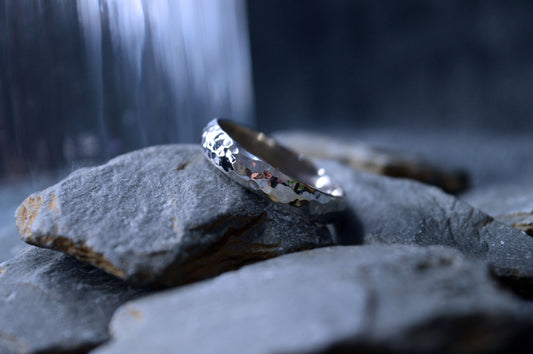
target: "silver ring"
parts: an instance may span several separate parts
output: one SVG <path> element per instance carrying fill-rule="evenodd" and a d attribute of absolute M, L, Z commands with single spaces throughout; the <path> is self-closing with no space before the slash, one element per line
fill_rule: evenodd
<path fill-rule="evenodd" d="M 257 193 L 266 195 L 274 202 L 292 206 L 308 215 L 315 216 L 325 216 L 340 213 L 345 207 L 344 192 L 322 168 L 318 168 L 310 161 L 299 154 L 286 148 L 264 134 L 225 119 L 215 118 L 204 128 L 202 136 L 202 145 L 205 155 L 212 164 L 225 174 L 240 184 Z"/>

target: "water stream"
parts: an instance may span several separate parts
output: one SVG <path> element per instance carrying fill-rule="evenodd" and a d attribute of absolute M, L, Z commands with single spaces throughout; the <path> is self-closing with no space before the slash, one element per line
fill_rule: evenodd
<path fill-rule="evenodd" d="M 79 167 L 96 164 L 118 154 L 153 144 L 199 141 L 201 129 L 213 116 L 224 116 L 253 125 L 252 86 L 245 5 L 243 0 L 1 0 L 0 5 L 0 262 L 11 257 L 25 246 L 19 239 L 13 216 L 18 205 L 32 192 L 45 188 Z"/>
<path fill-rule="evenodd" d="M 103 160 L 123 152 L 149 145 L 176 142 L 197 142 L 202 126 L 214 116 L 224 116 L 253 125 L 253 100 L 250 56 L 245 4 L 243 0 L 79 0 L 73 1 L 51 0 L 1 0 L 0 12 L 0 176 L 17 175 L 64 167 L 71 169 Z"/>

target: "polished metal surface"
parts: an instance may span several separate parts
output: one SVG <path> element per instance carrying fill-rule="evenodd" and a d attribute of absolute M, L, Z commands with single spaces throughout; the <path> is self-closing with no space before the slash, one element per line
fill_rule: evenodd
<path fill-rule="evenodd" d="M 299 154 L 280 145 L 273 139 L 265 135 L 226 119 L 215 118 L 204 129 L 202 137 L 202 146 L 206 157 L 221 171 L 237 182 L 253 191 L 268 196 L 272 201 L 293 206 L 298 210 L 313 216 L 323 216 L 335 214 L 343 210 L 345 206 L 344 199 L 344 193 L 323 168 L 318 168 L 310 161 Z"/>

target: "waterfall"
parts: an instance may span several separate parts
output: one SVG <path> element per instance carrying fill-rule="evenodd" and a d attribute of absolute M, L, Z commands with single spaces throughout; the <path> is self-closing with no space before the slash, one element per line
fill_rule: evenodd
<path fill-rule="evenodd" d="M 68 165 L 94 163 L 123 152 L 153 144 L 180 142 L 198 142 L 202 126 L 215 116 L 224 116 L 248 124 L 253 124 L 253 93 L 245 0 L 111 0 L 4 0 L 0 9 L 0 144 L 3 154 L 0 158 L 0 176 L 15 166 L 28 166 L 39 169 Z"/>
<path fill-rule="evenodd" d="M 79 21 L 89 55 L 87 64 L 96 75 L 102 76 L 103 56 L 111 57 L 119 80 L 121 94 L 130 105 L 121 118 L 125 125 L 133 125 L 138 132 L 138 139 L 144 145 L 169 141 L 195 142 L 200 129 L 213 116 L 228 116 L 240 121 L 250 123 L 252 118 L 252 97 L 251 72 L 244 1 L 238 0 L 222 1 L 214 0 L 77 0 Z M 102 38 L 107 35 L 111 43 L 111 53 L 102 52 Z M 102 79 L 94 79 L 94 89 L 103 96 Z M 102 102 L 106 98 L 100 97 L 97 101 Z"/>

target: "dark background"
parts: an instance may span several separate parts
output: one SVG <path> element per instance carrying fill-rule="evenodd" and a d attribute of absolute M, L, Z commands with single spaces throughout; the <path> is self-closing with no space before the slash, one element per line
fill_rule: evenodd
<path fill-rule="evenodd" d="M 174 143 L 198 143 L 204 125 L 215 116 L 231 117 L 240 122 L 254 123 L 249 47 L 245 0 L 203 1 L 153 0 L 0 0 L 0 178 L 7 175 L 13 178 L 62 169 L 70 170 L 104 161 L 119 154 L 151 145 Z"/>
<path fill-rule="evenodd" d="M 461 131 L 482 130 L 509 133 L 532 130 L 533 95 L 533 2 L 525 0 L 504 1 L 435 1 L 409 0 L 355 1 L 345 0 L 323 1 L 253 1 L 248 1 L 249 20 L 257 119 L 260 129 L 271 130 L 293 128 L 327 128 L 396 127 Z"/>
<path fill-rule="evenodd" d="M 430 156 L 441 153 L 439 139 L 445 134 L 460 134 L 463 141 L 474 133 L 492 135 L 491 140 L 504 135 L 501 146 L 518 133 L 526 143 L 533 132 L 533 0 L 464 1 L 386 0 L 374 1 L 326 0 L 316 1 L 247 0 L 247 10 L 255 96 L 255 122 L 259 129 L 268 132 L 287 129 L 303 129 L 348 134 L 366 130 L 390 133 L 378 143 L 390 141 L 395 129 L 416 133 L 394 137 L 396 141 L 421 141 L 422 133 L 428 145 L 434 141 Z M 165 80 L 152 73 L 153 58 L 146 56 L 143 60 L 146 91 L 138 96 L 151 98 L 145 105 L 133 96 L 120 95 L 132 84 L 121 67 L 125 59 L 114 57 L 109 40 L 109 28 L 103 26 L 103 93 L 100 101 L 86 89 L 96 77 L 87 67 L 88 54 L 82 40 L 75 1 L 3 0 L 0 7 L 0 177 L 25 175 L 63 168 L 72 169 L 106 160 L 117 154 L 148 145 L 181 141 L 196 142 L 198 134 L 192 134 L 188 139 L 178 138 L 179 114 L 168 108 L 173 96 L 165 93 Z M 139 106 L 136 121 L 145 122 L 141 126 L 129 124 L 132 119 L 124 120 L 124 107 Z M 471 147 L 458 145 L 454 156 Z M 489 138 L 476 136 L 477 141 L 484 142 Z M 501 153 L 503 162 L 511 153 Z M 152 139 L 141 139 L 148 134 Z"/>

